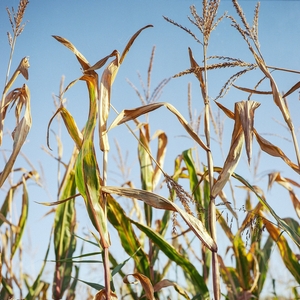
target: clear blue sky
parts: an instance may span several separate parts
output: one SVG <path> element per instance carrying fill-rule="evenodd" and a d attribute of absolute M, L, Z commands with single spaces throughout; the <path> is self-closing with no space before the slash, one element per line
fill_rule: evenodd
<path fill-rule="evenodd" d="M 41 244 L 40 236 L 49 237 L 53 217 L 41 218 L 49 210 L 32 201 L 55 201 L 57 190 L 57 165 L 40 147 L 46 145 L 46 132 L 48 123 L 54 111 L 52 95 L 58 93 L 61 76 L 65 75 L 65 85 L 81 75 L 80 67 L 74 55 L 50 36 L 57 35 L 68 38 L 92 65 L 115 49 L 122 51 L 130 37 L 139 29 L 148 24 L 155 26 L 146 30 L 138 37 L 121 67 L 113 87 L 112 104 L 119 110 L 139 106 L 140 102 L 135 93 L 125 80 L 127 77 L 142 92 L 137 74 L 138 70 L 146 83 L 147 70 L 152 47 L 156 46 L 151 85 L 153 90 L 160 81 L 188 68 L 189 68 L 188 46 L 192 49 L 196 60 L 200 63 L 202 59 L 202 48 L 188 34 L 164 20 L 163 15 L 189 28 L 201 39 L 200 31 L 188 21 L 189 5 L 194 4 L 200 14 L 202 7 L 202 1 L 138 1 L 54 0 L 48 1 L 30 0 L 25 16 L 24 21 L 28 20 L 24 31 L 17 41 L 12 68 L 12 73 L 24 56 L 29 56 L 30 65 L 28 85 L 30 89 L 33 125 L 27 141 L 22 150 L 39 171 L 42 164 L 47 192 L 35 186 L 30 186 L 30 216 L 27 234 L 32 240 L 31 246 L 36 255 L 30 267 L 38 272 L 47 240 Z M 263 55 L 268 65 L 291 69 L 300 70 L 300 59 L 299 52 L 300 38 L 300 1 L 261 1 L 259 28 L 259 38 Z M 256 112 L 255 127 L 259 133 L 272 133 L 279 136 L 265 135 L 265 137 L 280 146 L 291 159 L 296 162 L 292 144 L 285 141 L 280 136 L 287 136 L 286 131 L 277 121 L 284 123 L 270 96 L 260 97 L 256 96 L 252 98 L 262 103 Z M 245 42 L 230 24 L 230 19 L 224 19 L 212 34 L 208 54 L 239 58 L 248 62 L 254 62 Z M 174 158 L 184 150 L 193 146 L 193 142 L 181 135 L 185 134 L 175 118 L 166 109 L 150 114 L 151 133 L 158 129 L 166 130 L 169 140 L 166 168 L 168 174 L 172 173 Z M 198 113 L 202 111 L 203 105 L 196 79 L 192 75 L 170 80 L 159 101 L 172 103 L 188 120 L 187 97 L 187 83 L 192 82 L 193 105 Z M 270 158 L 263 154 L 259 170 L 259 177 L 253 178 L 246 162 L 245 154 L 236 171 L 254 184 L 259 184 L 266 191 L 267 181 L 266 173 L 273 170 L 284 171 L 283 175 L 299 181 L 299 175 L 287 168 L 281 160 Z M 66 93 L 67 106 L 81 128 L 86 120 L 88 100 L 84 83 L 80 82 Z M 1 0 L 0 5 L 0 35 L 1 40 L 0 55 L 0 68 L 2 76 L 0 83 L 4 83 L 9 53 L 6 32 L 11 30 L 5 7 L 18 7 L 18 0 Z M 130 178 L 139 187 L 138 166 L 135 141 L 125 127 L 113 129 L 109 138 L 113 147 L 113 139 L 117 138 L 123 151 L 129 151 L 128 163 L 134 166 Z M 295 215 L 287 193 L 280 188 L 276 188 L 267 194 L 270 202 L 281 217 Z M 226 80 L 239 69 L 212 71 L 208 76 L 210 98 L 215 98 Z M 275 72 L 274 76 L 278 83 L 280 91 L 286 91 L 299 80 L 299 75 Z M 248 95 L 232 89 L 226 97 L 219 101 L 233 111 L 234 102 L 245 100 Z M 237 85 L 252 88 L 263 76 L 258 70 L 236 81 Z M 296 129 L 300 125 L 298 113 L 299 108 L 297 91 L 289 97 L 289 104 Z M 115 174 L 116 168 L 113 161 L 116 151 L 111 149 L 110 160 L 109 184 L 122 183 L 122 179 Z M 63 129 L 64 161 L 68 161 L 73 144 L 66 131 Z M 255 1 L 240 1 L 249 22 L 252 23 Z M 223 142 L 225 156 L 230 140 L 233 122 L 226 120 Z M 219 15 L 226 11 L 239 20 L 230 1 L 221 1 Z M 90 228 L 89 222 L 83 211 L 81 215 L 80 227 Z M 12 110 L 5 128 L 12 131 L 14 123 Z M 10 150 L 11 144 L 7 135 L 2 148 Z M 214 157 L 217 166 L 222 163 L 222 158 L 220 154 Z M 24 81 L 21 77 L 14 87 L 21 86 Z M 0 194 L 0 204 L 5 194 L 5 189 Z M 51 143 L 55 150 L 55 140 L 52 134 Z M 261 89 L 268 90 L 269 86 L 265 83 Z M 22 165 L 22 160 L 17 160 L 16 167 Z M 111 111 L 111 121 L 115 115 Z M 0 160 L 0 170 L 4 161 Z M 56 124 L 51 128 L 57 130 Z M 202 135 L 203 123 L 200 130 Z"/>

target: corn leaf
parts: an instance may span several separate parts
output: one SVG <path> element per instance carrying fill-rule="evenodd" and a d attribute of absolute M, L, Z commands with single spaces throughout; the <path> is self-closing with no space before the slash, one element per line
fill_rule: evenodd
<path fill-rule="evenodd" d="M 289 112 L 287 107 L 279 91 L 276 83 L 262 58 L 260 58 L 253 50 L 252 52 L 257 63 L 257 64 L 261 70 L 269 80 L 273 95 L 273 99 L 275 103 L 279 108 L 288 126 L 291 130 L 293 130 L 293 126 Z"/>
<path fill-rule="evenodd" d="M 138 157 L 140 165 L 140 169 L 141 183 L 142 189 L 148 191 L 153 191 L 153 179 L 154 171 L 151 157 L 149 153 L 151 153 L 150 144 L 150 139 L 149 124 L 145 124 L 139 128 L 140 135 L 138 147 Z M 146 222 L 149 227 L 152 223 L 152 207 L 144 203 L 144 209 Z"/>
<path fill-rule="evenodd" d="M 16 159 L 26 139 L 32 124 L 31 116 L 30 101 L 30 93 L 28 87 L 24 84 L 22 88 L 19 88 L 12 91 L 13 94 L 10 100 L 11 101 L 22 103 L 23 106 L 25 103 L 25 110 L 23 118 L 19 122 L 19 114 L 18 116 L 17 125 L 12 134 L 13 140 L 13 148 L 12 153 L 9 158 L 5 165 L 4 169 L 0 173 L 0 188 L 8 176 L 12 169 Z"/>
<path fill-rule="evenodd" d="M 298 89 L 299 87 L 300 89 L 300 81 L 298 82 L 291 88 L 289 89 L 291 90 L 287 90 L 289 91 L 285 93 L 282 97 L 284 98 L 288 96 Z"/>
<path fill-rule="evenodd" d="M 73 117 L 66 108 L 62 105 L 61 105 L 49 121 L 47 131 L 47 144 L 49 149 L 52 150 L 49 143 L 49 134 L 50 126 L 52 122 L 58 113 L 61 115 L 65 124 L 69 134 L 75 143 L 77 147 L 78 151 L 79 150 L 81 149 L 83 137 L 81 131 L 79 130 Z"/>
<path fill-rule="evenodd" d="M 108 129 L 108 131 L 115 127 L 116 126 L 124 123 L 128 121 L 133 120 L 142 115 L 146 114 L 159 108 L 164 106 L 165 107 L 175 115 L 181 124 L 188 133 L 203 149 L 207 151 L 209 150 L 207 147 L 197 134 L 190 126 L 188 123 L 176 108 L 170 104 L 165 102 L 160 102 L 162 103 L 154 103 L 146 105 L 133 109 L 128 110 L 124 110 L 120 112 L 116 119 L 113 122 Z"/>
<path fill-rule="evenodd" d="M 78 266 L 74 266 L 75 268 L 75 275 L 73 280 L 67 292 L 67 294 L 66 299 L 69 300 L 75 300 L 75 296 L 76 296 L 75 292 L 78 281 L 79 272 L 79 268 Z"/>
<path fill-rule="evenodd" d="M 257 297 L 261 292 L 263 288 L 269 269 L 269 261 L 271 256 L 272 250 L 273 245 L 274 243 L 271 237 L 269 236 L 266 241 L 262 249 L 258 249 L 256 253 L 259 266 L 259 270 L 260 274 L 257 286 Z"/>
<path fill-rule="evenodd" d="M 247 92 L 253 94 L 258 94 L 267 95 L 272 94 L 272 91 L 260 91 L 253 89 L 242 87 L 237 86 L 233 84 L 232 86 L 236 88 L 245 92 Z"/>
<path fill-rule="evenodd" d="M 179 208 L 176 204 L 169 200 L 163 197 L 153 193 L 146 191 L 135 189 L 126 188 L 120 187 L 114 187 L 106 186 L 102 187 L 102 191 L 108 193 L 116 194 L 118 195 L 136 199 L 141 200 L 151 206 L 160 209 L 165 209 L 178 212 L 187 224 L 195 234 L 211 251 L 216 252 L 217 250 L 217 246 L 208 233 L 202 222 L 192 215 L 189 214 L 183 210 Z"/>
<path fill-rule="evenodd" d="M 240 117 L 239 114 L 240 106 L 244 105 L 241 103 L 235 103 L 235 122 L 229 152 L 221 172 L 217 180 L 214 184 L 211 191 L 211 195 L 214 199 L 223 188 L 230 178 L 236 167 L 240 159 L 244 142 L 244 135 Z"/>
<path fill-rule="evenodd" d="M 277 157 L 279 157 L 296 172 L 299 174 L 300 174 L 300 170 L 298 165 L 294 164 L 284 153 L 280 148 L 274 145 L 259 135 L 255 129 L 253 129 L 256 139 L 259 144 L 261 149 L 265 152 L 272 156 Z"/>
<path fill-rule="evenodd" d="M 15 187 L 11 187 L 8 192 L 2 205 L 0 212 L 1 216 L 0 221 L 0 227 L 5 222 L 8 211 L 9 213 L 9 208 L 12 202 L 16 188 Z"/>
<path fill-rule="evenodd" d="M 106 296 L 106 291 L 107 290 L 103 289 L 99 291 L 98 291 L 96 295 L 93 298 L 93 300 L 105 300 L 107 299 Z M 108 299 L 113 300 L 117 300 L 118 299 L 116 294 L 115 293 L 111 291 L 110 294 L 110 298 Z"/>
<path fill-rule="evenodd" d="M 300 234 L 292 227 L 287 224 L 284 219 L 280 218 L 275 212 L 265 199 L 260 195 L 259 195 L 254 187 L 250 184 L 244 178 L 239 175 L 235 173 L 231 175 L 242 183 L 254 193 L 265 208 L 269 209 L 268 210 L 278 223 L 279 227 L 287 233 L 299 248 L 300 246 Z M 220 168 L 214 168 L 215 171 L 220 171 Z"/>
<path fill-rule="evenodd" d="M 44 284 L 41 280 L 41 277 L 43 274 L 44 269 L 46 265 L 47 258 L 49 253 L 51 241 L 51 237 L 49 240 L 49 242 L 45 256 L 42 266 L 39 273 L 32 286 L 28 286 L 28 293 L 25 298 L 25 300 L 35 300 L 39 293 L 39 292 L 43 287 L 45 283 Z"/>
<path fill-rule="evenodd" d="M 22 182 L 23 186 L 22 205 L 22 209 L 18 225 L 18 231 L 15 236 L 14 242 L 12 246 L 11 255 L 11 259 L 12 259 L 18 248 L 21 241 L 22 236 L 27 222 L 28 214 L 28 204 L 29 204 L 27 188 L 26 183 L 24 176 L 23 175 Z"/>
<path fill-rule="evenodd" d="M 75 199 L 70 199 L 72 200 L 63 203 L 58 206 L 56 210 L 54 224 L 54 246 L 56 261 L 53 282 L 52 294 L 55 299 L 60 299 L 68 288 L 70 283 L 73 264 L 72 256 L 76 248 L 76 240 L 74 234 L 76 223 Z M 73 196 L 76 192 L 75 175 L 73 170 L 75 157 L 73 154 L 70 162 L 69 162 L 64 179 L 62 183 L 60 198 L 64 199 Z M 75 148 L 73 152 L 76 152 Z"/>
<path fill-rule="evenodd" d="M 296 256 L 292 251 L 282 233 L 279 229 L 266 219 L 264 217 L 263 221 L 266 228 L 272 238 L 277 245 L 281 256 L 285 265 L 290 272 L 298 283 L 300 283 L 300 266 L 298 260 Z"/>
<path fill-rule="evenodd" d="M 85 281 L 80 279 L 76 279 L 79 281 L 86 284 L 87 285 L 99 291 L 105 288 L 104 287 L 104 286 L 101 285 L 96 283 Z"/>
<path fill-rule="evenodd" d="M 137 271 L 144 274 L 148 276 L 150 274 L 149 271 L 150 264 L 149 259 L 146 253 L 144 252 L 139 240 L 135 233 L 130 220 L 127 216 L 125 212 L 120 205 L 111 195 L 107 195 L 108 206 L 108 210 L 107 214 L 109 222 L 114 226 L 117 231 L 119 235 L 122 246 L 126 253 L 131 256 L 134 260 L 136 264 Z M 138 249 L 138 251 L 135 250 Z"/>
<path fill-rule="evenodd" d="M 154 287 L 153 286 L 155 292 L 159 291 L 163 288 L 170 287 L 174 287 L 174 288 L 178 294 L 180 294 L 185 299 L 190 299 L 188 295 L 185 290 L 181 287 L 175 282 L 165 279 L 163 279 L 155 284 Z"/>
<path fill-rule="evenodd" d="M 158 130 L 158 132 L 157 130 L 152 138 L 152 140 L 157 137 L 158 141 L 158 147 L 157 151 L 156 160 L 161 168 L 163 167 L 166 153 L 167 147 L 166 149 L 168 140 L 167 141 L 167 136 L 164 131 Z M 161 171 L 159 167 L 156 165 L 155 165 L 152 182 L 153 182 L 153 187 L 154 189 L 157 185 L 159 181 L 161 175 Z"/>
<path fill-rule="evenodd" d="M 150 300 L 155 300 L 154 295 L 154 290 L 150 280 L 148 277 L 140 273 L 135 273 L 131 274 L 128 274 L 124 279 L 123 277 L 123 281 L 125 284 L 136 283 L 134 282 L 129 281 L 128 276 L 133 277 L 139 281 L 144 289 L 146 298 Z"/>
<path fill-rule="evenodd" d="M 178 252 L 173 246 L 166 242 L 164 238 L 159 235 L 159 234 L 149 227 L 142 224 L 138 222 L 132 220 L 130 221 L 134 224 L 151 239 L 170 260 L 174 261 L 177 265 L 181 267 L 186 275 L 188 275 L 196 289 L 201 294 L 203 299 L 209 299 L 209 292 L 204 280 L 202 276 L 198 272 L 194 265 L 187 259 Z"/>
<path fill-rule="evenodd" d="M 202 205 L 202 199 L 200 187 L 198 183 L 198 178 L 197 173 L 192 155 L 192 150 L 190 149 L 187 150 L 182 152 L 183 157 L 185 164 L 186 164 L 189 175 L 190 190 L 191 190 L 195 199 L 198 203 Z"/>

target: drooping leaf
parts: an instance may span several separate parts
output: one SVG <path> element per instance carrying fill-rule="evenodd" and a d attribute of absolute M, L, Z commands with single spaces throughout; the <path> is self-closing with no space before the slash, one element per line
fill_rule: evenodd
<path fill-rule="evenodd" d="M 287 268 L 291 273 L 297 282 L 300 283 L 300 266 L 298 260 L 296 256 L 292 251 L 287 241 L 284 237 L 281 231 L 270 222 L 266 219 L 264 218 L 263 220 L 264 224 L 270 235 L 278 247 L 279 251 L 284 263 Z"/>
<path fill-rule="evenodd" d="M 129 255 L 134 258 L 138 272 L 148 275 L 150 274 L 149 272 L 150 262 L 148 257 L 141 246 L 142 246 L 138 238 L 135 233 L 130 220 L 121 206 L 111 195 L 107 195 L 108 206 L 108 210 L 107 214 L 109 222 L 114 226 L 117 231 L 119 235 L 122 246 L 125 251 Z M 136 253 L 134 252 L 138 249 Z"/>
<path fill-rule="evenodd" d="M 174 288 L 178 294 L 179 294 L 185 299 L 191 300 L 190 299 L 188 295 L 184 289 L 179 285 L 175 282 L 171 281 L 167 279 L 163 279 L 155 284 L 153 288 L 154 288 L 154 292 L 160 291 L 163 288 L 170 287 L 174 287 Z"/>
<path fill-rule="evenodd" d="M 97 292 L 93 299 L 94 300 L 105 300 L 107 299 L 106 295 L 106 291 L 105 289 L 101 289 L 101 290 Z M 116 300 L 118 299 L 116 294 L 115 293 L 111 291 L 110 294 L 110 299 L 112 300 Z"/>
<path fill-rule="evenodd" d="M 293 170 L 299 174 L 300 174 L 300 170 L 298 165 L 294 164 L 284 153 L 280 148 L 274 145 L 265 139 L 260 135 L 258 133 L 255 129 L 253 131 L 255 135 L 256 139 L 259 144 L 261 149 L 265 152 L 272 156 L 281 158 L 286 164 L 290 166 Z"/>
<path fill-rule="evenodd" d="M 106 186 L 102 187 L 102 191 L 107 193 L 116 194 L 122 196 L 136 199 L 141 200 L 151 206 L 160 209 L 167 209 L 173 211 L 175 211 L 179 213 L 186 223 L 200 240 L 213 252 L 217 251 L 217 246 L 208 233 L 202 222 L 192 215 L 189 214 L 180 208 L 173 202 L 157 194 L 150 192 L 142 190 L 129 188 L 117 187 Z"/>
<path fill-rule="evenodd" d="M 1 187 L 11 171 L 13 167 L 15 161 L 26 139 L 32 124 L 30 104 L 30 93 L 28 87 L 24 84 L 22 88 L 15 89 L 11 101 L 18 102 L 22 103 L 22 106 L 25 105 L 25 110 L 24 115 L 19 122 L 19 113 L 18 116 L 17 125 L 12 134 L 13 140 L 13 149 L 11 154 L 3 169 L 0 173 L 0 187 Z M 1 136 L 0 138 L 0 145 L 1 143 Z M 0 132 L 1 134 L 1 127 Z"/>
<path fill-rule="evenodd" d="M 89 286 L 97 290 L 98 291 L 99 291 L 105 288 L 104 286 L 96 283 L 85 281 L 78 278 L 77 280 L 84 283 Z"/>
<path fill-rule="evenodd" d="M 127 278 L 130 276 L 134 277 L 136 279 L 140 282 L 145 292 L 145 296 L 150 300 L 155 300 L 154 295 L 154 290 L 150 280 L 148 277 L 140 273 L 134 273 L 132 274 L 128 274 L 124 279 L 123 277 L 123 282 L 126 284 L 134 283 L 136 282 L 132 282 Z"/>
<path fill-rule="evenodd" d="M 232 135 L 230 149 L 221 172 L 217 180 L 214 184 L 211 191 L 211 195 L 214 199 L 229 180 L 237 165 L 241 156 L 243 146 L 244 142 L 244 135 L 240 117 L 239 112 L 240 106 L 244 104 L 235 103 L 235 111 L 234 115 L 235 119 L 234 127 Z"/>
<path fill-rule="evenodd" d="M 146 114 L 159 108 L 164 106 L 165 107 L 175 115 L 184 128 L 188 133 L 203 149 L 207 151 L 209 150 L 205 144 L 191 127 L 188 123 L 176 108 L 170 104 L 165 102 L 160 102 L 162 103 L 153 103 L 146 105 L 133 109 L 128 110 L 124 110 L 120 112 L 116 119 L 113 122 L 108 129 L 108 131 L 115 127 L 115 126 L 120 125 L 128 121 L 133 120 L 142 115 Z"/>
<path fill-rule="evenodd" d="M 257 191 L 250 183 L 241 176 L 233 172 L 232 176 L 238 180 L 245 186 L 251 190 L 256 196 L 257 198 L 262 204 L 268 210 L 278 223 L 279 227 L 287 233 L 295 243 L 299 248 L 300 246 L 300 234 L 292 227 L 287 224 L 284 219 L 283 219 L 279 217 L 268 203 Z M 220 168 L 214 168 L 215 171 L 220 171 Z"/>
<path fill-rule="evenodd" d="M 138 222 L 132 220 L 130 221 L 134 224 L 150 238 L 170 260 L 174 261 L 177 265 L 181 267 L 186 275 L 190 278 L 196 290 L 196 291 L 200 293 L 202 297 L 199 299 L 209 299 L 209 292 L 207 287 L 203 278 L 193 264 L 187 259 L 178 252 L 173 246 L 166 242 L 166 240 L 151 228 Z"/>

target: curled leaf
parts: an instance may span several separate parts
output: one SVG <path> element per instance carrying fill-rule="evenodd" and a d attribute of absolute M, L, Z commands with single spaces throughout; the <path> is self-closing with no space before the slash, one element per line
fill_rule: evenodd
<path fill-rule="evenodd" d="M 131 276 L 138 280 L 142 285 L 146 295 L 147 299 L 151 300 L 155 300 L 154 295 L 154 291 L 153 287 L 149 278 L 142 274 L 138 273 L 132 273 L 134 274 L 129 274 L 123 278 L 123 282 L 127 284 L 136 283 L 134 282 L 129 282 L 131 281 L 127 278 L 130 276 Z"/>
<path fill-rule="evenodd" d="M 17 91 L 12 95 L 14 95 L 10 101 L 13 101 L 17 103 L 17 106 L 20 105 L 22 106 L 25 105 L 25 110 L 23 118 L 19 121 L 18 121 L 17 125 L 12 134 L 13 140 L 14 140 L 13 145 L 13 150 L 3 170 L 0 174 L 0 187 L 1 187 L 11 171 L 13 167 L 15 161 L 26 139 L 32 124 L 30 104 L 30 93 L 28 87 L 24 84 L 22 88 L 14 90 Z M 19 111 L 18 113 L 18 119 L 19 117 Z"/>

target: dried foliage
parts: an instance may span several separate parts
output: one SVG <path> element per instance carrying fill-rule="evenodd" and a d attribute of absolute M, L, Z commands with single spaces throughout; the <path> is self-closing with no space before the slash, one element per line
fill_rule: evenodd
<path fill-rule="evenodd" d="M 155 47 L 151 51 L 146 82 L 138 72 L 142 92 L 127 78 L 143 106 L 122 110 L 112 122 L 108 125 L 113 100 L 111 96 L 114 80 L 127 54 L 140 34 L 152 25 L 143 27 L 133 34 L 122 52 L 114 50 L 92 65 L 66 37 L 52 36 L 75 55 L 83 73 L 64 88 L 61 82 L 56 111 L 48 123 L 47 142 L 50 151 L 50 129 L 53 122 L 62 120 L 75 145 L 68 164 L 62 161 L 62 141 L 60 133 L 55 133 L 58 154 L 51 156 L 59 163 L 57 201 L 40 203 L 54 207 L 46 215 L 54 213 L 53 234 L 55 260 L 52 285 L 52 299 L 75 299 L 77 286 L 80 281 L 96 291 L 84 294 L 87 299 L 163 299 L 165 291 L 185 299 L 221 299 L 221 279 L 225 287 L 222 293 L 229 300 L 259 298 L 265 285 L 274 248 L 278 248 L 283 263 L 296 282 L 300 283 L 299 254 L 294 249 L 300 247 L 300 222 L 292 217 L 282 218 L 281 213 L 274 210 L 261 186 L 253 185 L 236 172 L 245 147 L 245 154 L 249 166 L 254 166 L 254 174 L 258 171 L 253 145 L 256 141 L 260 151 L 276 159 L 280 158 L 296 175 L 300 174 L 300 157 L 296 132 L 286 98 L 299 89 L 299 81 L 283 95 L 270 70 L 276 70 L 300 73 L 296 71 L 268 66 L 261 53 L 259 39 L 259 2 L 254 8 L 253 22 L 249 24 L 238 0 L 231 0 L 239 21 L 226 13 L 218 17 L 219 0 L 203 0 L 201 15 L 192 4 L 188 19 L 201 33 L 201 40 L 188 28 L 167 17 L 166 21 L 185 31 L 202 47 L 203 59 L 201 65 L 196 61 L 192 49 L 188 48 L 189 67 L 173 76 L 179 82 L 181 76 L 193 74 L 199 82 L 199 94 L 202 99 L 202 114 L 193 112 L 191 83 L 187 90 L 187 110 L 189 121 L 172 104 L 158 101 L 171 78 L 164 79 L 152 90 L 151 85 L 154 67 Z M 22 24 L 28 0 L 20 0 L 17 11 L 6 9 L 13 33 L 7 33 L 11 50 L 5 84 L 0 102 L 0 146 L 3 138 L 4 122 L 8 117 L 9 108 L 15 106 L 16 126 L 12 133 L 13 147 L 0 175 L 0 188 L 6 183 L 7 192 L 0 209 L 0 236 L 2 243 L 0 250 L 0 298 L 5 300 L 17 296 L 27 299 L 49 299 L 50 283 L 42 280 L 50 249 L 51 236 L 41 268 L 36 278 L 32 278 L 21 269 L 17 271 L 15 261 L 22 262 L 22 237 L 28 221 L 29 201 L 28 180 L 40 185 L 39 175 L 32 165 L 30 171 L 13 167 L 31 127 L 30 93 L 27 85 L 11 89 L 20 73 L 27 81 L 29 64 L 28 58 L 24 57 L 10 78 L 10 67 L 17 37 L 23 32 L 26 23 Z M 255 112 L 261 104 L 251 99 L 253 94 L 272 98 L 284 121 L 292 140 L 297 163 L 293 162 L 280 147 L 265 139 L 255 126 Z M 118 157 L 117 166 L 124 182 L 117 186 L 107 185 L 109 141 L 108 136 L 115 127 L 125 124 L 136 139 L 137 157 L 139 164 L 140 188 L 135 188 L 119 140 L 114 141 Z M 163 107 L 173 114 L 195 146 L 180 153 L 174 160 L 174 171 L 167 173 L 164 167 L 169 139 L 167 132 L 161 129 L 152 134 L 150 128 L 150 113 Z M 207 54 L 211 34 L 225 17 L 231 19 L 231 24 L 240 34 L 253 56 L 253 62 L 247 62 L 240 58 Z M 208 77 L 210 70 L 242 68 L 226 80 L 217 98 L 223 98 L 232 86 L 247 94 L 248 100 L 235 99 L 234 112 L 218 101 L 211 101 Z M 65 94 L 79 81 L 85 81 L 87 88 L 89 111 L 84 128 L 80 130 L 66 105 Z M 296 191 L 300 186 L 297 179 L 287 177 L 277 170 L 267 173 L 269 191 L 277 184 L 287 191 L 296 216 L 300 219 L 300 203 Z M 221 114 L 234 122 L 230 142 L 222 165 L 218 167 L 214 164 L 215 149 L 212 141 L 215 135 L 222 149 L 223 125 L 220 120 Z M 90 233 L 94 242 L 76 235 L 76 200 L 83 199 L 88 217 L 97 233 Z M 80 279 L 79 269 L 82 263 L 95 263 L 104 285 Z M 242 87 L 235 84 L 239 77 L 255 69 L 262 72 L 262 76 L 253 87 Z M 246 194 L 244 204 L 235 201 L 235 189 L 230 181 L 237 182 Z M 79 255 L 74 256 L 80 239 L 98 249 L 87 254 L 81 249 Z M 120 238 L 117 258 L 109 249 L 117 242 L 110 239 L 112 226 Z M 13 218 L 12 205 L 20 189 L 21 193 L 20 209 L 17 218 Z M 217 237 L 225 235 L 229 242 L 225 254 L 221 253 Z M 94 135 L 97 123 L 100 154 L 103 160 L 100 164 Z M 258 90 L 263 81 L 270 83 L 270 91 Z M 15 182 L 10 174 L 21 171 L 21 179 Z M 180 276 L 176 283 L 170 279 L 175 270 Z M 231 195 L 227 196 L 224 191 L 229 184 Z M 122 262 L 119 257 L 120 252 L 128 256 Z M 85 259 L 100 255 L 101 260 Z M 214 109 L 218 109 L 218 116 L 214 117 Z M 135 125 L 133 130 L 129 125 L 130 120 Z M 159 218 L 154 212 L 157 208 L 160 212 Z M 103 271 L 99 272 L 99 264 L 103 264 Z M 293 294 L 298 297 L 296 287 Z M 225 255 L 232 255 L 229 261 Z M 210 60 L 219 60 L 209 64 Z"/>

